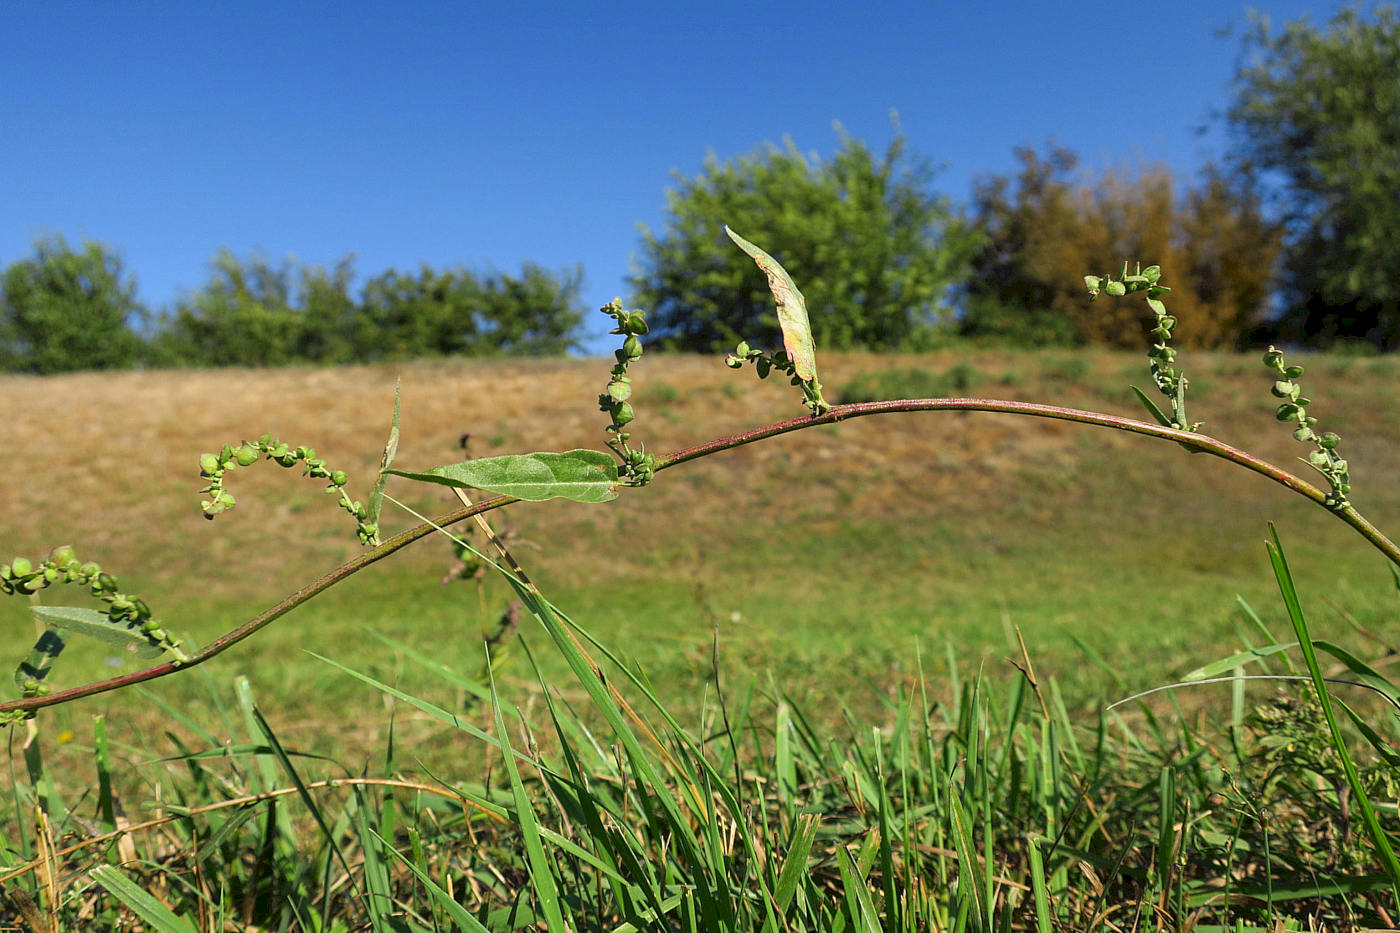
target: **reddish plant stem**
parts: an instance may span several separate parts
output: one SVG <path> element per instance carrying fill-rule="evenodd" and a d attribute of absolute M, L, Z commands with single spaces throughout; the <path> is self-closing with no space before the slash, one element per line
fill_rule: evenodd
<path fill-rule="evenodd" d="M 983 399 L 947 398 L 860 403 L 838 406 L 820 415 L 796 418 L 717 439 L 657 458 L 656 471 L 766 439 L 812 427 L 870 415 L 927 411 L 979 411 L 1026 415 L 1110 428 L 1166 440 L 1224 459 L 1268 478 L 1324 507 L 1357 531 L 1391 561 L 1400 567 L 1400 549 L 1349 504 L 1329 507 L 1324 491 L 1268 462 L 1208 436 L 1111 415 L 1033 403 Z M 522 500 L 509 496 L 495 496 L 404 531 L 317 579 L 190 656 L 185 662 L 167 662 L 147 669 L 45 695 L 0 702 L 0 712 L 33 710 L 159 678 L 207 661 L 250 636 L 293 609 L 351 575 L 443 527 Z"/>

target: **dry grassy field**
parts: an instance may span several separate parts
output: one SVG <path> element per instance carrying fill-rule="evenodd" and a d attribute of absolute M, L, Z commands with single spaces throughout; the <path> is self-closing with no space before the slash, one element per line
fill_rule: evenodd
<path fill-rule="evenodd" d="M 716 643 L 727 675 L 832 697 L 832 707 L 878 705 L 881 693 L 954 647 L 964 663 L 982 658 L 1003 674 L 1015 625 L 1050 671 L 1077 673 L 1084 699 L 1145 688 L 1235 648 L 1243 621 L 1236 594 L 1271 618 L 1281 619 L 1261 541 L 1275 519 L 1326 637 L 1348 636 L 1353 621 L 1386 637 L 1400 632 L 1385 562 L 1337 521 L 1264 479 L 1166 444 L 1108 431 L 1005 415 L 923 414 L 868 418 L 764 442 L 676 469 L 608 504 L 524 503 L 492 515 L 551 598 L 684 699 L 700 695 L 711 676 Z M 52 378 L 0 377 L 10 434 L 0 466 L 0 549 L 32 558 L 69 543 L 149 600 L 169 629 L 204 643 L 355 553 L 354 525 L 313 482 L 265 462 L 229 476 L 239 507 L 210 523 L 199 514 L 198 454 L 265 433 L 312 447 L 366 496 L 389 423 L 396 378 L 404 381 L 400 467 L 417 470 L 458 459 L 457 441 L 468 432 L 473 456 L 602 446 L 606 418 L 595 406 L 608 364 L 594 360 L 428 362 L 384 367 L 91 374 Z M 407 650 L 474 672 L 480 636 L 508 599 L 502 587 L 438 584 L 452 560 L 445 543 L 427 541 L 326 594 L 202 669 L 153 684 L 150 695 L 95 697 L 60 714 L 77 728 L 99 710 L 151 723 L 147 696 L 190 710 L 242 674 L 295 737 L 337 748 L 375 745 L 380 702 L 299 649 L 313 649 L 386 677 Z M 821 361 L 829 398 L 863 379 L 922 386 L 957 366 L 966 395 L 1032 400 L 1139 416 L 1126 384 L 1149 385 L 1138 354 L 969 351 L 914 357 L 828 354 Z M 802 413 L 794 389 L 696 357 L 649 356 L 635 367 L 636 437 L 660 453 Z M 1325 428 L 1342 434 L 1360 507 L 1393 535 L 1400 527 L 1400 412 L 1393 403 L 1397 359 L 1314 358 L 1303 381 Z M 1254 357 L 1193 354 L 1184 359 L 1205 432 L 1294 468 L 1304 450 L 1274 418 L 1267 373 Z M 125 661 L 75 646 L 55 675 L 64 684 L 105 676 Z M 1 607 L 5 652 L 17 664 L 34 637 L 22 600 Z M 451 507 L 437 489 L 392 482 L 389 493 L 432 515 Z M 527 695 L 535 677 L 521 664 L 503 675 Z M 412 518 L 385 508 L 386 530 L 408 527 Z M 1136 680 L 1098 672 L 1096 659 Z"/>

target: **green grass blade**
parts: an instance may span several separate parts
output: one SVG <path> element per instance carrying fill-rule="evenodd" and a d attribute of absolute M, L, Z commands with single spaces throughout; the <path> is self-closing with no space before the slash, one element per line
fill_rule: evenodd
<path fill-rule="evenodd" d="M 492 676 L 492 706 L 496 730 L 515 803 L 518 823 L 526 850 L 532 884 L 548 929 L 557 933 L 567 933 L 569 928 L 565 925 L 560 907 L 559 896 L 549 860 L 543 849 L 539 828 L 531 800 L 526 792 L 512 750 L 505 719 Z"/>
<path fill-rule="evenodd" d="M 821 818 L 819 814 L 803 814 L 794 826 L 774 890 L 774 896 L 780 911 L 786 911 L 801 883 L 808 873 L 808 860 Z"/>
<path fill-rule="evenodd" d="M 1362 812 L 1362 820 L 1374 844 L 1391 883 L 1392 895 L 1400 905 L 1400 863 L 1366 793 L 1337 721 L 1310 634 L 1276 528 L 1270 524 L 1271 541 L 1266 544 L 1280 590 L 1298 639 L 1299 644 L 1335 748 L 1340 758 L 1347 781 Z"/>
<path fill-rule="evenodd" d="M 111 865 L 99 865 L 91 871 L 91 876 L 107 890 L 159 933 L 198 933 L 195 926 L 172 911 L 143 888 L 128 878 L 123 872 Z"/>
<path fill-rule="evenodd" d="M 384 850 L 400 860 L 415 878 L 427 891 L 434 904 L 442 910 L 458 930 L 468 933 L 492 933 L 489 929 L 483 925 L 454 899 L 449 893 L 435 882 L 416 865 L 382 838 L 375 834 Z"/>
<path fill-rule="evenodd" d="M 855 929 L 864 933 L 883 933 L 875 907 L 871 898 L 867 882 L 852 859 L 847 849 L 843 846 L 837 849 L 838 866 L 842 882 L 846 905 Z"/>

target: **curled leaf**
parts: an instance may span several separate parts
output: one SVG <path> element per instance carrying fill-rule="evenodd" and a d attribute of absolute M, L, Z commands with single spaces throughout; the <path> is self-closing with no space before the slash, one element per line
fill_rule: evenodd
<path fill-rule="evenodd" d="M 815 354 L 809 319 L 804 297 L 784 268 L 766 252 L 725 226 L 724 230 L 731 240 L 753 259 L 766 276 L 777 307 L 777 312 L 787 354 L 794 364 L 796 373 L 803 381 L 814 382 L 816 378 Z"/>
<path fill-rule="evenodd" d="M 392 467 L 398 448 L 400 428 L 401 394 L 401 380 L 396 380 L 395 401 L 390 432 L 381 458 L 380 473 L 373 487 L 368 507 L 366 522 L 377 526 L 380 516 L 387 471 Z"/>

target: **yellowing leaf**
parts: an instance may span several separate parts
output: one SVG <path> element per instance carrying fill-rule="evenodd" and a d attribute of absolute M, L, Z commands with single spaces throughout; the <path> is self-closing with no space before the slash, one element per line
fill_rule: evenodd
<path fill-rule="evenodd" d="M 731 240 L 753 259 L 766 277 L 777 306 L 777 312 L 787 354 L 794 364 L 796 375 L 804 381 L 815 382 L 815 355 L 809 320 L 804 297 L 784 268 L 766 252 L 725 226 L 724 230 Z"/>

